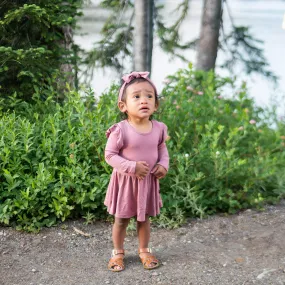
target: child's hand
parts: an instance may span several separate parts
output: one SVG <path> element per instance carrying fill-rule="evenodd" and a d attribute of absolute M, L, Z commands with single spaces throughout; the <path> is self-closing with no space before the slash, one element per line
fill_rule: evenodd
<path fill-rule="evenodd" d="M 158 179 L 160 179 L 166 176 L 167 170 L 162 166 L 158 164 L 156 165 L 155 166 L 152 171 L 153 175 Z"/>
<path fill-rule="evenodd" d="M 149 165 L 144 161 L 138 161 L 137 163 L 136 161 L 135 173 L 136 177 L 141 180 L 144 179 L 147 174 L 148 174 L 149 170 Z"/>

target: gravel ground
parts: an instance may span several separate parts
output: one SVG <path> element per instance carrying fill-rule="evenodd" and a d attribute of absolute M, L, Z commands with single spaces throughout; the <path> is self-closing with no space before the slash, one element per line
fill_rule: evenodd
<path fill-rule="evenodd" d="M 213 284 L 218 285 L 241 284 L 285 284 L 285 201 L 281 202 L 278 206 L 269 206 L 262 212 L 248 210 L 232 216 L 216 215 L 203 220 L 195 219 L 191 220 L 181 228 L 173 230 L 153 228 L 151 245 L 163 265 L 157 269 L 152 271 L 144 270 L 136 254 L 137 246 L 137 238 L 135 232 L 131 232 L 127 235 L 125 248 L 127 252 L 125 260 L 126 268 L 123 272 L 114 273 L 107 270 L 107 264 L 112 247 L 111 234 L 111 224 L 97 222 L 91 225 L 84 225 L 82 220 L 70 221 L 53 228 L 43 229 L 39 234 L 31 234 L 20 232 L 8 227 L 0 227 L 0 284 L 42 285 L 47 284 L 64 285 L 78 284 L 82 285 L 97 284 L 194 284 Z"/>

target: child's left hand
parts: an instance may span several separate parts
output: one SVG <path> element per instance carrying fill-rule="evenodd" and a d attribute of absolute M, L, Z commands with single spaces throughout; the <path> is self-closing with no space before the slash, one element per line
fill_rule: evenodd
<path fill-rule="evenodd" d="M 158 179 L 160 179 L 166 176 L 167 170 L 162 166 L 158 164 L 156 164 L 152 171 L 151 171 L 154 176 Z"/>

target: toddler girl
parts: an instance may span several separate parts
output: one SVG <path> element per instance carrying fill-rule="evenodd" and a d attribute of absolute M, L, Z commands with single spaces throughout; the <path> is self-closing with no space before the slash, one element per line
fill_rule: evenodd
<path fill-rule="evenodd" d="M 167 127 L 162 123 L 151 119 L 151 115 L 156 111 L 159 105 L 157 91 L 155 85 L 148 77 L 149 72 L 132 72 L 122 78 L 123 82 L 119 92 L 118 102 L 118 106 L 121 112 L 125 113 L 126 119 L 116 124 L 109 128 L 106 134 L 108 139 L 105 151 L 105 159 L 113 168 L 112 174 L 109 184 L 104 204 L 106 205 L 109 213 L 115 216 L 115 221 L 113 226 L 112 235 L 114 247 L 111 258 L 108 265 L 109 270 L 114 271 L 120 271 L 124 269 L 124 241 L 126 234 L 126 229 L 129 222 L 130 218 L 136 216 L 137 220 L 137 230 L 139 242 L 139 248 L 138 253 L 145 269 L 153 269 L 159 266 L 159 261 L 151 254 L 151 250 L 148 246 L 150 237 L 150 225 L 149 216 L 155 216 L 159 214 L 162 203 L 159 191 L 159 179 L 163 178 L 167 173 L 169 162 L 168 152 L 165 144 L 165 140 L 167 136 Z"/>

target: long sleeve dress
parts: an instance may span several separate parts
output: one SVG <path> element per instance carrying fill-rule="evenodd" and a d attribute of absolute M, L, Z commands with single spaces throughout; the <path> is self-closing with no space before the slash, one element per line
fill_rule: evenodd
<path fill-rule="evenodd" d="M 166 125 L 158 121 L 152 120 L 152 130 L 147 133 L 140 133 L 125 120 L 110 127 L 106 133 L 108 139 L 105 151 L 105 159 L 113 168 L 104 203 L 107 207 L 109 213 L 119 218 L 128 218 L 137 216 L 137 221 L 145 221 L 145 215 L 154 216 L 158 215 L 162 206 L 162 202 L 159 191 L 159 180 L 153 175 L 152 170 L 156 164 L 161 164 L 167 171 L 169 166 L 169 156 L 165 142 L 167 135 L 167 129 Z M 136 161 L 146 161 L 149 165 L 150 171 L 143 180 L 139 180 L 135 175 Z"/>

